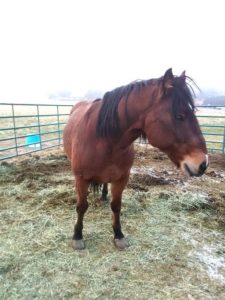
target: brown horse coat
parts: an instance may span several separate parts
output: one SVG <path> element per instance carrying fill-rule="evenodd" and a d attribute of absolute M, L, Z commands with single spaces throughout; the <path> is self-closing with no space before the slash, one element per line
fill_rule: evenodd
<path fill-rule="evenodd" d="M 78 215 L 73 240 L 73 248 L 78 249 L 83 249 L 84 245 L 82 233 L 83 225 L 83 217 L 88 207 L 87 196 L 88 186 L 92 183 L 111 183 L 112 202 L 114 238 L 116 245 L 120 248 L 124 248 L 128 245 L 121 230 L 120 215 L 122 193 L 127 183 L 134 156 L 133 141 L 142 135 L 148 139 L 149 143 L 165 152 L 174 163 L 185 173 L 192 176 L 199 176 L 203 174 L 208 164 L 206 145 L 194 113 L 194 105 L 190 87 L 186 82 L 187 78 L 184 73 L 179 77 L 173 76 L 171 68 L 161 78 L 144 81 L 135 82 L 106 93 L 104 97 L 93 102 L 80 102 L 73 107 L 67 124 L 64 131 L 64 148 L 71 162 L 71 167 L 76 179 L 77 201 L 77 211 Z"/>

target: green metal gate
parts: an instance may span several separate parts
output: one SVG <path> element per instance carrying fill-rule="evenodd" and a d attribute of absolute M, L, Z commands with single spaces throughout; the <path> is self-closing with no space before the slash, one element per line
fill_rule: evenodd
<path fill-rule="evenodd" d="M 71 109 L 72 105 L 60 105 L 38 104 L 26 104 L 0 103 L 0 160 L 11 158 L 38 151 L 58 146 L 62 144 L 62 132 Z"/>
<path fill-rule="evenodd" d="M 199 106 L 196 113 L 204 136 L 207 144 L 208 151 L 211 152 L 220 152 L 225 153 L 225 106 Z"/>
<path fill-rule="evenodd" d="M 61 105 L 39 104 L 26 104 L 0 103 L 0 160 L 7 159 L 42 150 L 58 146 L 62 144 L 62 132 L 65 125 L 72 106 L 73 105 Z M 208 151 L 215 152 L 225 153 L 225 106 L 202 106 L 197 108 L 197 116 L 207 143 Z"/>

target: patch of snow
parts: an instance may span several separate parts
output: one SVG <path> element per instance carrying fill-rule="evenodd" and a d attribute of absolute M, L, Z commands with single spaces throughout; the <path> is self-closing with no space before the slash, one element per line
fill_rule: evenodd
<path fill-rule="evenodd" d="M 186 234 L 182 236 L 184 239 L 189 241 L 192 245 L 193 249 L 190 251 L 189 256 L 198 261 L 200 265 L 200 267 L 204 269 L 207 273 L 210 278 L 218 281 L 223 284 L 225 284 L 225 258 L 223 245 L 219 244 L 216 245 L 210 244 L 205 243 L 204 245 L 190 236 L 190 234 Z M 220 235 L 219 234 L 214 232 L 216 240 L 220 241 L 220 237 L 216 235 Z"/>
<path fill-rule="evenodd" d="M 223 256 L 219 256 L 219 254 L 215 253 L 216 251 L 212 247 L 208 245 L 204 245 L 203 247 L 194 253 L 203 265 L 205 265 L 208 274 L 210 278 L 216 279 L 222 283 L 225 283 L 225 260 Z"/>

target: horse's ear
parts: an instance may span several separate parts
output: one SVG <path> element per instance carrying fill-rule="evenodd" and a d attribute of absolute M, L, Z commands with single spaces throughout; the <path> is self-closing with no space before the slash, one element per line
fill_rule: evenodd
<path fill-rule="evenodd" d="M 163 77 L 163 87 L 165 91 L 169 89 L 173 88 L 173 84 L 174 76 L 172 72 L 172 68 L 168 69 L 165 73 Z"/>
<path fill-rule="evenodd" d="M 181 77 L 186 77 L 186 71 L 183 71 L 180 76 Z"/>
<path fill-rule="evenodd" d="M 186 73 L 187 72 L 183 71 L 180 76 L 180 80 L 181 79 L 183 84 L 185 84 L 186 77 Z"/>

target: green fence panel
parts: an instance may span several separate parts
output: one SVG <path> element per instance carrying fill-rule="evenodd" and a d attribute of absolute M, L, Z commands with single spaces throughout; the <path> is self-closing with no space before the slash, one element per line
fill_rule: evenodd
<path fill-rule="evenodd" d="M 0 160 L 8 159 L 11 158 L 59 146 L 62 144 L 62 133 L 72 106 L 73 105 L 35 104 L 0 103 Z"/>
<path fill-rule="evenodd" d="M 35 104 L 0 103 L 0 160 L 11 158 L 34 152 L 59 146 L 62 144 L 62 135 L 63 129 L 67 121 L 72 105 Z M 201 128 L 206 140 L 208 151 L 215 152 L 225 153 L 225 106 L 198 106 L 196 112 Z M 143 140 L 139 139 L 138 142 L 143 143 Z"/>
<path fill-rule="evenodd" d="M 196 115 L 197 115 L 202 131 L 206 141 L 207 147 L 209 152 L 216 152 L 225 153 L 225 106 L 198 106 L 197 109 Z"/>

